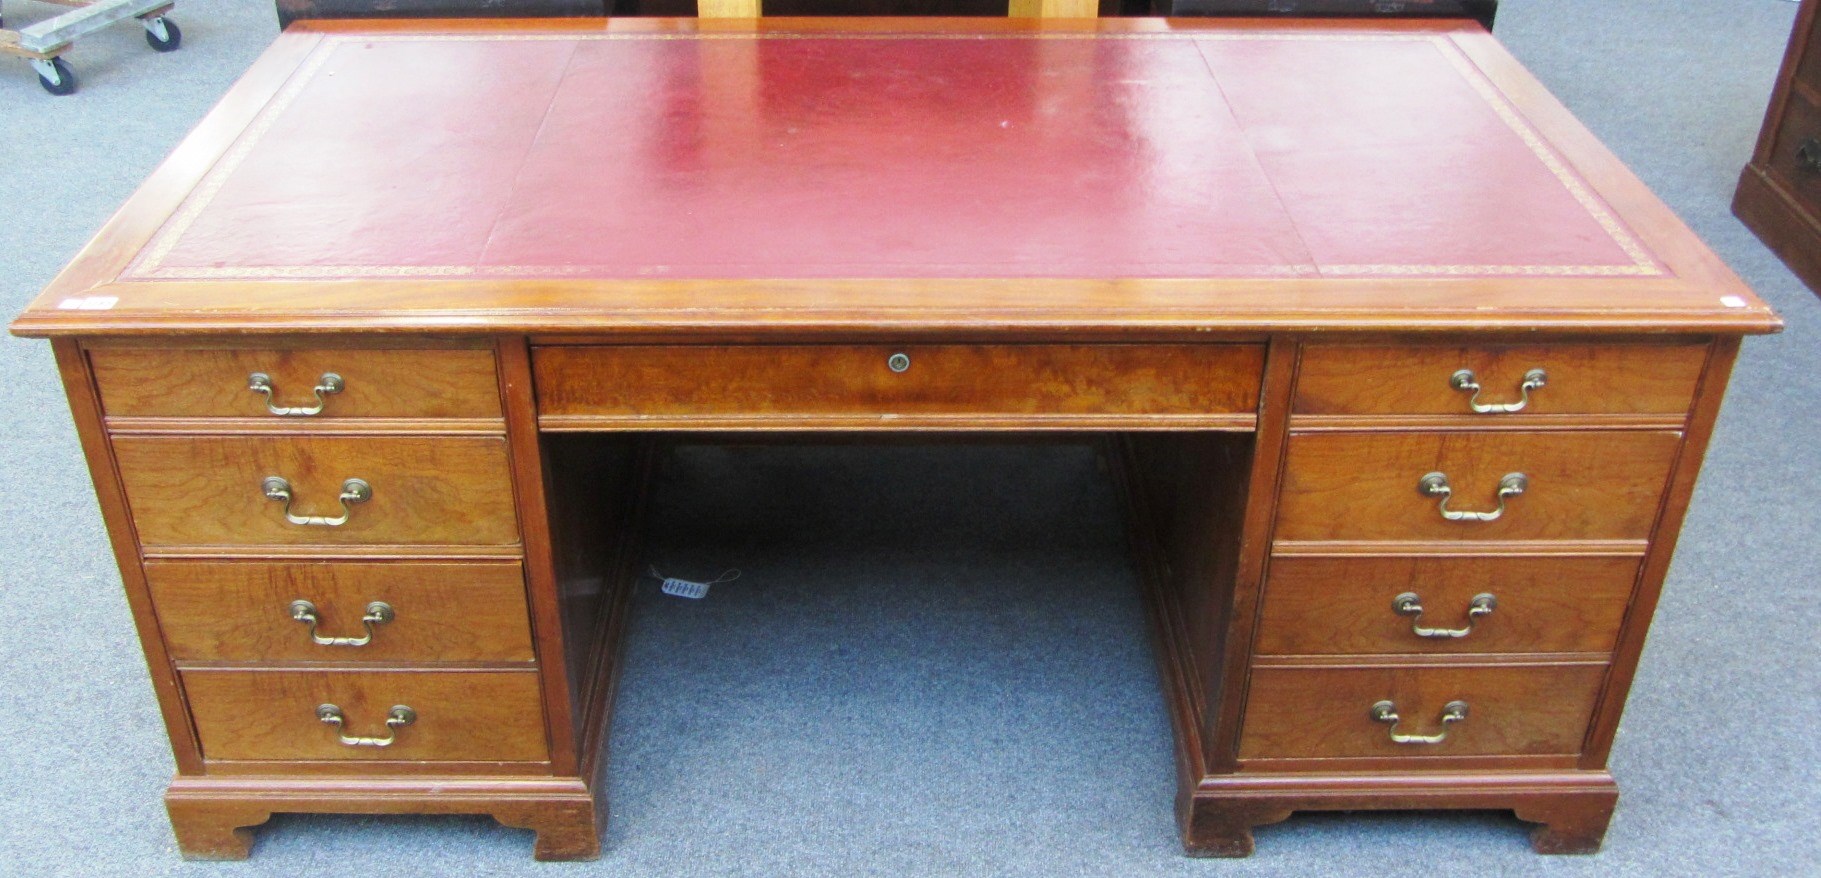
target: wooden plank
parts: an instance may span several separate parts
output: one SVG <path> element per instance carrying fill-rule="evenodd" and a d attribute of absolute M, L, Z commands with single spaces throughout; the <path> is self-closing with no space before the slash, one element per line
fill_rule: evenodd
<path fill-rule="evenodd" d="M 1009 0 L 1009 17 L 1020 18 L 1071 19 L 1096 18 L 1099 13 L 1099 3 L 1095 0 Z"/>
<path fill-rule="evenodd" d="M 697 0 L 697 14 L 700 19 L 738 19 L 757 18 L 762 16 L 762 0 Z"/>

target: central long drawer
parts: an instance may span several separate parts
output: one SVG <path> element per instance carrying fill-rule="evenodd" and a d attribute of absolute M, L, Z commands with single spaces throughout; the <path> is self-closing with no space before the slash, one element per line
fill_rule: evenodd
<path fill-rule="evenodd" d="M 674 428 L 775 425 L 780 428 L 940 426 L 947 419 L 966 418 L 965 426 L 1249 428 L 1257 411 L 1265 347 L 1254 344 L 1015 344 L 1007 345 L 800 345 L 682 346 L 603 345 L 538 347 L 532 352 L 540 420 L 545 430 L 620 427 Z"/>

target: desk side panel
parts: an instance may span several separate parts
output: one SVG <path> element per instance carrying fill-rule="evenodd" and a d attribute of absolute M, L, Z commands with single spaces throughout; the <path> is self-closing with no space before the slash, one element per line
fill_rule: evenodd
<path fill-rule="evenodd" d="M 559 775 L 577 773 L 583 760 L 577 750 L 576 693 L 571 676 L 565 672 L 565 632 L 548 497 L 550 472 L 540 449 L 528 346 L 524 338 L 504 337 L 498 342 L 499 384 L 505 406 L 512 475 L 525 565 L 532 630 L 539 658 L 544 712 L 550 739 L 553 768 Z"/>
<path fill-rule="evenodd" d="M 1202 772 L 1202 743 L 1212 738 L 1222 692 L 1229 610 L 1234 592 L 1246 496 L 1244 484 L 1254 458 L 1251 434 L 1161 433 L 1122 436 L 1135 559 L 1148 588 L 1166 675 L 1166 694 L 1178 716 L 1178 748 L 1196 752 L 1194 773 Z"/>
<path fill-rule="evenodd" d="M 1121 438 L 1120 481 L 1127 495 L 1135 560 L 1146 589 L 1155 625 L 1166 694 L 1176 727 L 1178 762 L 1182 777 L 1178 812 L 1186 822 L 1193 816 L 1192 797 L 1207 773 L 1232 771 L 1260 586 L 1269 545 L 1289 413 L 1297 346 L 1294 340 L 1278 338 L 1269 345 L 1258 395 L 1255 432 L 1127 434 Z"/>
<path fill-rule="evenodd" d="M 181 686 L 164 642 L 140 558 L 136 531 L 105 429 L 99 394 L 83 348 L 77 339 L 56 339 L 52 343 L 63 384 L 125 590 L 180 775 L 202 773 L 200 747 L 186 707 Z"/>
<path fill-rule="evenodd" d="M 1602 696 L 1581 754 L 1581 769 L 1605 768 L 1628 693 L 1640 660 L 1644 643 L 1693 494 L 1697 476 L 1715 428 L 1724 394 L 1740 344 L 1739 336 L 1715 338 L 1684 434 L 1684 439 L 1670 479 L 1640 578 L 1632 599 Z"/>
<path fill-rule="evenodd" d="M 526 537 L 527 561 L 547 694 L 547 710 L 554 740 L 564 740 L 562 759 L 573 753 L 573 769 L 596 787 L 605 762 L 603 751 L 618 674 L 620 647 L 633 583 L 640 574 L 644 503 L 653 460 L 650 438 L 634 434 L 601 432 L 555 435 L 539 433 L 539 404 L 530 343 L 521 336 L 501 338 L 500 357 Z"/>

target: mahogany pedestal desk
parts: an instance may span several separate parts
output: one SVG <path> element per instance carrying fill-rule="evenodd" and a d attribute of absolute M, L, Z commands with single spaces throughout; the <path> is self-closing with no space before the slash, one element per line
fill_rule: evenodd
<path fill-rule="evenodd" d="M 1777 330 L 1779 320 L 1485 32 L 1472 22 L 853 20 L 649 20 L 312 23 L 291 28 L 11 329 L 52 340 L 177 759 L 166 804 L 186 855 L 245 857 L 253 828 L 276 812 L 480 812 L 534 831 L 541 859 L 597 856 L 603 744 L 652 448 L 701 434 L 1068 434 L 1105 445 L 1124 492 L 1177 743 L 1181 838 L 1190 854 L 1247 855 L 1255 826 L 1314 809 L 1503 808 L 1532 823 L 1539 852 L 1596 850 L 1618 796 L 1606 759 L 1741 336 Z"/>

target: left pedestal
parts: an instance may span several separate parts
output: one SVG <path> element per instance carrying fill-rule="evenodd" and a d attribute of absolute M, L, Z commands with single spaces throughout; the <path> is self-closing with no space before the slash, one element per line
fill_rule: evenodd
<path fill-rule="evenodd" d="M 249 855 L 254 829 L 275 813 L 488 813 L 505 825 L 534 830 L 539 860 L 597 857 L 602 808 L 596 805 L 594 735 L 583 734 L 570 689 L 581 686 L 603 710 L 610 693 L 589 675 L 610 662 L 596 655 L 605 616 L 616 607 L 596 570 L 596 595 L 579 609 L 560 602 L 526 350 L 522 339 L 182 338 L 146 342 L 58 339 L 58 359 L 179 766 L 165 799 L 181 849 L 191 858 L 234 859 Z M 566 659 L 564 618 L 574 618 L 587 648 Z M 605 544 L 608 533 L 575 537 Z"/>

